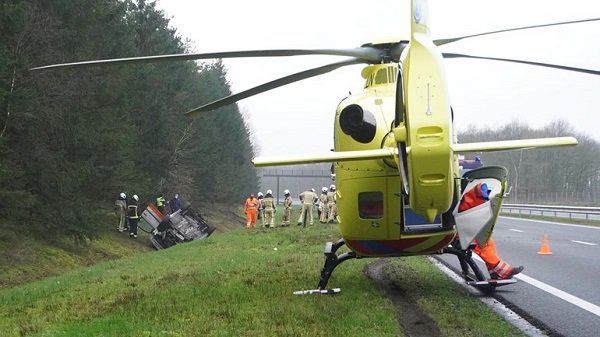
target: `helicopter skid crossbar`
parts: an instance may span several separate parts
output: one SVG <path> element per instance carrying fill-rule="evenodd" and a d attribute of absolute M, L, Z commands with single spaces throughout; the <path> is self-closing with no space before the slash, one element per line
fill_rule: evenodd
<path fill-rule="evenodd" d="M 325 257 L 325 261 L 321 273 L 319 282 L 317 288 L 319 290 L 325 289 L 328 283 L 330 277 L 336 267 L 343 262 L 347 260 L 357 258 L 357 256 L 354 252 L 350 252 L 344 253 L 338 256 L 336 253 L 338 249 L 342 247 L 345 243 L 344 239 L 339 239 L 336 243 L 328 242 L 326 243 L 324 253 Z"/>
<path fill-rule="evenodd" d="M 479 281 L 467 281 L 467 284 L 485 290 L 493 288 L 510 284 L 513 284 L 517 282 L 516 279 L 487 279 L 489 280 Z"/>
<path fill-rule="evenodd" d="M 325 295 L 337 294 L 341 292 L 341 288 L 335 288 L 331 289 L 320 289 L 304 290 L 296 291 L 292 294 L 297 295 L 318 294 L 327 294 Z"/>

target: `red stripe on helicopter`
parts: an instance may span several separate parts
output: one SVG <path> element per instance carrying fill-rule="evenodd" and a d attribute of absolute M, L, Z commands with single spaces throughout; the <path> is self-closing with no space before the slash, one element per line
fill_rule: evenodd
<path fill-rule="evenodd" d="M 442 249 L 450 243 L 454 236 L 454 234 L 450 234 L 440 238 L 440 239 L 432 244 L 421 248 L 417 250 L 410 250 L 410 249 L 432 238 L 429 237 L 408 239 L 388 240 L 346 240 L 346 244 L 353 250 L 358 253 L 365 256 L 376 256 L 380 255 L 384 256 L 405 255 L 412 255 L 434 253 Z"/>

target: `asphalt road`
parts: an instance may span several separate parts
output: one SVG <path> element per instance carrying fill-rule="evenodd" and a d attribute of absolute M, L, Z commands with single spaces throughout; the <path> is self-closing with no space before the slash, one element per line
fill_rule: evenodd
<path fill-rule="evenodd" d="M 600 227 L 564 224 L 542 221 L 500 217 L 497 223 L 493 235 L 500 257 L 514 266 L 523 265 L 525 270 L 516 276 L 518 283 L 498 288 L 494 296 L 514 310 L 550 336 L 578 337 L 600 336 Z M 450 254 L 439 257 L 453 269 L 459 270 L 458 259 Z M 544 235 L 547 235 L 548 248 L 552 254 L 548 255 L 539 254 L 543 241 Z M 486 270 L 483 263 L 479 261 L 482 270 Z"/>

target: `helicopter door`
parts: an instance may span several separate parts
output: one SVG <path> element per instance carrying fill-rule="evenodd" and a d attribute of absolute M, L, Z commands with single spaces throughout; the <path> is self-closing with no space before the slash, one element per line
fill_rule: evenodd
<path fill-rule="evenodd" d="M 461 199 L 453 211 L 461 247 L 466 247 L 475 239 L 482 247 L 486 244 L 491 235 L 497 218 L 500 211 L 507 183 L 507 172 L 506 168 L 498 166 L 489 166 L 475 169 L 465 173 L 462 178 L 461 183 L 462 188 Z"/>
<path fill-rule="evenodd" d="M 404 207 L 404 224 L 402 234 L 414 234 L 436 232 L 444 229 L 442 225 L 442 220 L 440 215 L 436 216 L 433 223 L 428 223 L 427 219 L 423 216 L 416 213 L 406 204 Z"/>
<path fill-rule="evenodd" d="M 388 191 L 396 191 L 393 193 L 387 193 L 386 202 L 387 200 L 386 210 L 386 214 L 387 221 L 390 225 L 388 229 L 389 233 L 388 238 L 393 239 L 399 239 L 407 235 L 416 234 L 433 233 L 443 231 L 449 229 L 443 226 L 441 216 L 436 216 L 434 223 L 428 223 L 425 217 L 414 212 L 408 205 L 408 199 L 402 191 L 398 189 L 399 184 L 402 179 L 398 176 L 393 176 L 386 179 Z"/>
<path fill-rule="evenodd" d="M 404 211 L 404 206 L 406 201 L 406 197 L 400 185 L 401 184 L 401 180 L 400 176 L 390 176 L 386 178 L 387 191 L 386 196 L 386 216 L 388 224 L 388 239 L 399 239 L 403 228 L 403 220 L 405 216 Z"/>

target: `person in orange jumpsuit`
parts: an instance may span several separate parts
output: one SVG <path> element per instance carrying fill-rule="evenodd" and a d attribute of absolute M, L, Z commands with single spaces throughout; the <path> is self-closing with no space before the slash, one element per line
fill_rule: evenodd
<path fill-rule="evenodd" d="M 258 203 L 258 199 L 254 198 L 254 194 L 250 194 L 250 197 L 246 199 L 244 207 L 244 211 L 246 215 L 246 228 L 255 228 L 256 226 L 257 214 Z"/>
<path fill-rule="evenodd" d="M 476 240 L 474 242 L 476 245 L 473 252 L 482 258 L 492 279 L 509 279 L 518 274 L 525 268 L 523 266 L 513 267 L 508 263 L 500 258 L 497 252 L 494 240 L 490 237 L 486 245 L 482 247 Z M 459 212 L 465 211 L 481 204 L 489 200 L 489 191 L 486 183 L 480 183 L 463 195 L 463 196 L 459 205 Z"/>
<path fill-rule="evenodd" d="M 525 268 L 523 266 L 513 267 L 508 263 L 500 258 L 497 252 L 494 241 L 491 237 L 483 248 L 476 240 L 476 246 L 473 250 L 484 262 L 492 279 L 509 279 L 518 274 Z"/>

